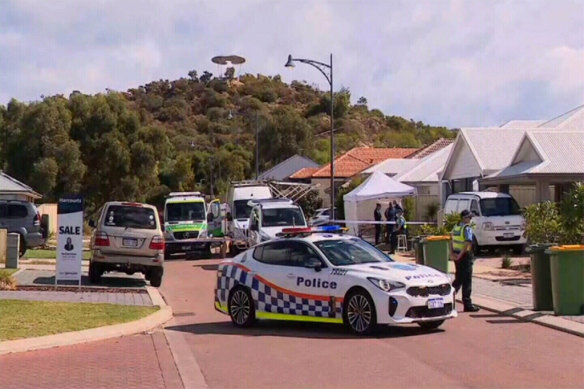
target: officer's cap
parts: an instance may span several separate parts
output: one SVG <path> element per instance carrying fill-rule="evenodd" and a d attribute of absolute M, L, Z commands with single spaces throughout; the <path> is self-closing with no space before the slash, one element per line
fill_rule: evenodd
<path fill-rule="evenodd" d="M 462 217 L 460 218 L 472 217 L 472 215 L 470 211 L 468 210 L 463 210 L 460 215 Z"/>

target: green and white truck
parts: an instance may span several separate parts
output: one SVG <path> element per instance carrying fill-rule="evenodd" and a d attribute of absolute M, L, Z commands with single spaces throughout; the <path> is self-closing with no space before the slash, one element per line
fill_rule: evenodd
<path fill-rule="evenodd" d="M 168 196 L 165 202 L 164 211 L 164 217 L 165 239 L 166 246 L 165 251 L 165 257 L 170 258 L 173 254 L 197 252 L 210 253 L 210 248 L 213 243 L 219 242 L 221 227 L 217 228 L 216 224 L 220 222 L 220 205 L 218 200 L 214 200 L 207 204 L 203 195 L 199 192 L 172 192 Z"/>

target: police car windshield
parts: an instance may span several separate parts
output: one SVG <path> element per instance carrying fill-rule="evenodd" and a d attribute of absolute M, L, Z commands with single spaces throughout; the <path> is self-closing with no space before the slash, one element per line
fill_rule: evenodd
<path fill-rule="evenodd" d="M 313 242 L 325 255 L 333 265 L 338 266 L 352 265 L 376 262 L 392 262 L 393 260 L 375 247 L 360 239 L 353 239 L 327 240 Z"/>

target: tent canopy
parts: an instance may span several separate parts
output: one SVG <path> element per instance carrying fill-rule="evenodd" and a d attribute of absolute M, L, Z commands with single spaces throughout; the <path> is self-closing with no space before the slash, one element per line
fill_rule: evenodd
<path fill-rule="evenodd" d="M 414 187 L 398 182 L 383 173 L 376 171 L 371 174 L 362 184 L 347 194 L 343 196 L 344 201 L 349 201 L 356 202 L 375 199 L 392 198 L 401 197 L 415 194 L 416 190 Z"/>

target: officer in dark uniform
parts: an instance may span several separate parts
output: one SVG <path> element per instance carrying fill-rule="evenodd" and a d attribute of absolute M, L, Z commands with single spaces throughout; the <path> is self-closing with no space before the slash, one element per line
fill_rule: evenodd
<path fill-rule="evenodd" d="M 455 290 L 455 295 L 461 287 L 462 289 L 462 299 L 465 312 L 474 312 L 479 311 L 479 308 L 473 305 L 471 300 L 472 282 L 472 271 L 474 259 L 472 249 L 473 233 L 470 225 L 472 217 L 471 211 L 466 210 L 461 211 L 461 222 L 452 229 L 451 236 L 451 257 L 455 262 L 456 273 L 454 282 L 452 284 Z"/>
<path fill-rule="evenodd" d="M 374 220 L 378 222 L 382 220 L 381 205 L 380 203 L 377 203 L 374 213 Z M 375 224 L 375 245 L 379 244 L 381 235 L 381 224 Z"/>

